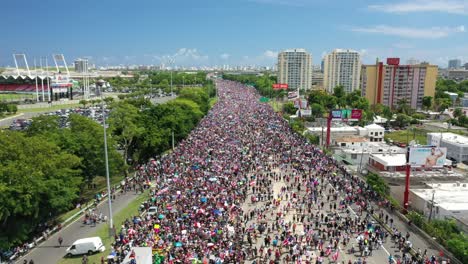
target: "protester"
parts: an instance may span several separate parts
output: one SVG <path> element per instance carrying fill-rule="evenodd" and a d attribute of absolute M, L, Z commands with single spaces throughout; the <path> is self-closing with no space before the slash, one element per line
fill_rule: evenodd
<path fill-rule="evenodd" d="M 350 174 L 332 158 L 324 155 L 320 149 L 308 143 L 305 138 L 292 131 L 288 123 L 267 104 L 258 102 L 260 97 L 253 88 L 232 81 L 216 80 L 219 101 L 185 140 L 181 141 L 173 152 L 161 158 L 153 159 L 138 168 L 138 180 L 132 183 L 134 192 L 151 186 L 151 181 L 156 183 L 151 187 L 150 198 L 142 208 L 157 207 L 157 213 L 128 219 L 122 224 L 120 233 L 116 234 L 113 250 L 120 256 L 127 254 L 132 246 L 152 247 L 158 263 L 324 263 L 325 259 L 336 262 L 343 260 L 345 254 L 351 263 L 365 263 L 375 250 L 379 250 L 389 234 L 383 227 L 373 221 L 372 215 L 377 214 L 383 222 L 385 212 L 383 208 L 390 203 L 381 199 L 359 178 Z M 410 256 L 406 247 L 402 246 L 402 263 L 424 263 L 424 256 L 418 259 Z M 390 235 L 398 245 L 406 245 L 407 239 L 393 226 L 394 233 Z M 122 193 L 131 190 L 129 183 L 122 181 Z M 379 202 L 383 206 L 374 208 L 374 204 Z"/>

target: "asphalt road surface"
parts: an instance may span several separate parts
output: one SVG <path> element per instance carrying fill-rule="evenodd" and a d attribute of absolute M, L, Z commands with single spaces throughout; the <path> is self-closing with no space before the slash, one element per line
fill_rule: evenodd
<path fill-rule="evenodd" d="M 83 217 L 80 217 L 74 222 L 60 231 L 51 236 L 44 242 L 24 256 L 22 258 L 18 259 L 16 263 L 23 263 L 23 260 L 29 260 L 33 259 L 35 264 L 52 264 L 56 263 L 65 256 L 66 250 L 72 243 L 78 239 L 93 236 L 96 231 L 103 225 L 109 225 L 106 223 L 100 223 L 95 226 L 83 224 Z M 112 204 L 112 210 L 114 215 L 127 206 L 131 202 L 139 196 L 140 194 L 135 194 L 135 191 L 129 191 L 125 194 L 117 194 L 115 201 Z M 96 212 L 101 212 L 107 216 L 109 215 L 107 199 L 98 205 Z M 58 247 L 58 238 L 63 237 L 63 242 L 61 247 Z M 119 226 L 123 223 L 114 223 L 114 226 Z"/>

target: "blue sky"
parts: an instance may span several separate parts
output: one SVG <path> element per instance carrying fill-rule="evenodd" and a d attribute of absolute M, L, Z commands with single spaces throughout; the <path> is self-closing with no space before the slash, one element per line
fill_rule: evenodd
<path fill-rule="evenodd" d="M 77 57 L 88 57 L 98 65 L 158 64 L 169 58 L 175 58 L 175 65 L 185 66 L 214 65 L 261 65 L 272 66 L 276 60 L 277 52 L 289 48 L 304 48 L 311 52 L 314 64 L 319 64 L 323 54 L 336 48 L 349 48 L 362 52 L 363 63 L 372 63 L 377 58 L 400 57 L 404 60 L 414 58 L 445 66 L 449 58 L 459 58 L 468 63 L 468 0 L 267 0 L 132 0 L 82 0 L 78 1 L 36 0 L 16 0 L 2 2 L 2 36 L 0 40 L 0 65 L 13 65 L 12 53 L 26 53 L 31 65 L 34 58 L 59 53 L 64 53 L 69 63 Z"/>

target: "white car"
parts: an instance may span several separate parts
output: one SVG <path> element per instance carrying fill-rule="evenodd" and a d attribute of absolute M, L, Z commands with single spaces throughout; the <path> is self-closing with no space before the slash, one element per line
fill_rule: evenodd
<path fill-rule="evenodd" d="M 152 216 L 156 214 L 158 209 L 156 206 L 152 206 L 151 208 L 150 206 L 147 212 L 147 215 Z"/>
<path fill-rule="evenodd" d="M 66 250 L 67 254 L 65 255 L 69 256 L 86 254 L 90 255 L 97 252 L 104 252 L 105 250 L 105 246 L 104 246 L 100 237 L 91 237 L 89 238 L 85 238 L 77 240 Z"/>

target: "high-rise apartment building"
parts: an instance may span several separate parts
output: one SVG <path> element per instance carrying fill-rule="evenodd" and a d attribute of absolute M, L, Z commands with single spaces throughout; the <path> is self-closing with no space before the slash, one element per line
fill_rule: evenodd
<path fill-rule="evenodd" d="M 88 72 L 88 60 L 84 59 L 78 59 L 74 61 L 74 64 L 75 72 L 79 73 Z"/>
<path fill-rule="evenodd" d="M 324 89 L 330 92 L 333 92 L 333 90 L 336 86 L 340 85 L 344 87 L 345 92 L 351 92 L 359 88 L 359 81 L 361 68 L 360 55 L 357 51 L 346 49 L 335 49 L 334 51 L 326 55 L 324 59 Z"/>
<path fill-rule="evenodd" d="M 448 65 L 448 69 L 457 69 L 461 68 L 461 60 L 459 59 L 451 59 L 453 60 L 449 60 Z"/>
<path fill-rule="evenodd" d="M 382 62 L 377 61 L 375 65 L 362 65 L 362 75 L 361 82 L 362 96 L 367 98 L 372 106 L 379 103 L 394 108 L 398 107 L 398 102 L 403 99 L 414 109 L 422 109 L 422 100 L 424 96 L 430 96 L 434 97 L 438 68 L 436 65 L 430 65 L 425 63 L 414 65 L 399 65 L 399 58 L 387 58 L 387 66 Z"/>
<path fill-rule="evenodd" d="M 278 54 L 278 83 L 287 83 L 290 89 L 299 89 L 297 88 L 308 90 L 312 87 L 312 58 L 310 54 L 304 49 L 288 49 Z"/>

